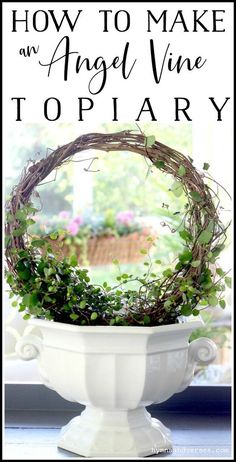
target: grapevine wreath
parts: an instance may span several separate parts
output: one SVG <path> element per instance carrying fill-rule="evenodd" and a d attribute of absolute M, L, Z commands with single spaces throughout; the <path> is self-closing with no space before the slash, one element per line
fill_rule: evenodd
<path fill-rule="evenodd" d="M 25 313 L 23 318 L 27 319 L 31 316 L 62 322 L 83 325 L 95 324 L 100 325 L 161 325 L 179 322 L 180 316 L 197 315 L 201 309 L 219 304 L 223 309 L 226 303 L 222 297 L 226 285 L 230 286 L 230 279 L 217 263 L 218 256 L 224 247 L 226 236 L 226 229 L 219 217 L 219 197 L 209 185 L 208 164 L 204 164 L 203 171 L 199 173 L 193 165 L 192 159 L 157 141 L 154 137 L 130 131 L 122 131 L 117 133 L 107 134 L 93 133 L 81 136 L 69 143 L 56 149 L 43 159 L 29 162 L 23 171 L 18 185 L 14 187 L 6 206 L 6 223 L 5 227 L 6 245 L 7 281 L 11 288 L 10 297 L 19 297 L 11 303 Z M 174 189 L 182 188 L 186 196 L 186 203 L 179 233 L 184 245 L 183 251 L 161 276 L 154 274 L 149 261 L 145 262 L 146 272 L 142 278 L 135 278 L 131 275 L 120 273 L 117 279 L 117 285 L 111 289 L 105 281 L 102 286 L 91 283 L 88 274 L 88 270 L 78 266 L 75 258 L 65 258 L 59 262 L 47 240 L 33 238 L 26 229 L 34 222 L 32 218 L 38 209 L 34 208 L 31 200 L 34 195 L 39 196 L 35 188 L 53 171 L 72 159 L 75 154 L 86 150 L 117 151 L 129 151 L 141 155 L 156 169 L 174 177 Z M 128 289 L 127 283 L 134 280 L 139 282 L 139 290 Z M 118 261 L 113 262 L 119 266 Z"/>

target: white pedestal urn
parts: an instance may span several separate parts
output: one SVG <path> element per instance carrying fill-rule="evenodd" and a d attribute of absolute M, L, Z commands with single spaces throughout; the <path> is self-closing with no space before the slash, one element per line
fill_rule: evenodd
<path fill-rule="evenodd" d="M 41 320 L 31 320 L 29 323 L 40 329 L 43 338 L 33 335 L 24 336 L 17 344 L 17 353 L 26 361 L 37 357 L 43 381 L 46 386 L 53 389 L 67 400 L 84 404 L 86 407 L 80 416 L 72 419 L 61 431 L 58 444 L 59 447 L 80 455 L 92 457 L 143 457 L 172 449 L 171 432 L 159 420 L 152 418 L 145 408 L 153 403 L 162 403 L 174 394 L 184 390 L 191 382 L 195 366 L 198 362 L 207 364 L 214 360 L 216 353 L 216 346 L 212 341 L 206 338 L 197 339 L 189 344 L 188 340 L 192 331 L 202 325 L 201 321 L 192 321 L 184 323 L 155 327 L 79 326 Z"/>

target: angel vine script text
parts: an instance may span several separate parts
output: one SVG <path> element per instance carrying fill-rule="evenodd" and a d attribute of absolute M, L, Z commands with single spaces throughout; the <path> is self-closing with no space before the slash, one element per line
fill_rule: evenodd
<path fill-rule="evenodd" d="M 79 74 L 86 70 L 91 76 L 88 83 L 88 89 L 91 94 L 98 94 L 103 90 L 107 82 L 109 73 L 120 68 L 123 79 L 128 79 L 133 71 L 137 59 L 130 56 L 130 43 L 127 41 L 121 54 L 109 60 L 106 59 L 101 55 L 93 59 L 81 55 L 79 52 L 72 49 L 69 36 L 64 36 L 59 42 L 48 61 L 43 60 L 39 60 L 40 65 L 48 68 L 47 74 L 49 78 L 55 72 L 61 72 L 65 82 L 71 77 L 70 73 L 74 73 Z M 199 70 L 204 66 L 207 60 L 199 56 L 190 58 L 174 52 L 169 42 L 160 56 L 157 48 L 152 38 L 149 42 L 150 66 L 155 83 L 159 84 L 165 72 L 175 72 L 179 74 L 183 68 L 188 71 Z M 59 62 L 63 66 L 58 66 Z"/>

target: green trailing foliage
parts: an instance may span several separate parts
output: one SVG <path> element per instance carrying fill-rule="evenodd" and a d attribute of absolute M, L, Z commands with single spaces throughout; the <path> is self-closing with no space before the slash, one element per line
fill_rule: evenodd
<path fill-rule="evenodd" d="M 223 310 L 226 305 L 223 295 L 226 287 L 231 287 L 231 279 L 218 264 L 218 258 L 224 248 L 225 234 L 226 230 L 220 222 L 208 188 L 202 181 L 202 177 L 194 170 L 193 178 L 198 180 L 198 191 L 192 189 L 194 182 L 189 176 L 193 168 L 192 159 L 188 160 L 174 150 L 171 171 L 167 162 L 154 157 L 158 144 L 153 136 L 144 137 L 143 146 L 143 156 L 152 153 L 154 166 L 171 174 L 175 164 L 174 182 L 171 188 L 174 197 L 178 197 L 184 193 L 189 201 L 185 205 L 184 216 L 178 231 L 183 245 L 183 249 L 170 267 L 161 270 L 161 261 L 152 259 L 150 251 L 140 248 L 140 252 L 144 257 L 144 270 L 141 276 L 136 276 L 127 272 L 122 272 L 118 260 L 114 258 L 113 263 L 117 270 L 116 282 L 112 287 L 106 280 L 100 285 L 91 283 L 88 269 L 79 266 L 75 255 L 59 260 L 56 251 L 54 255 L 50 241 L 56 240 L 61 233 L 56 231 L 50 234 L 50 239 L 37 238 L 29 236 L 28 229 L 34 223 L 33 216 L 37 211 L 30 203 L 21 203 L 13 215 L 12 210 L 15 206 L 16 196 L 12 197 L 6 215 L 6 254 L 8 266 L 6 273 L 6 279 L 11 289 L 12 307 L 23 313 L 24 320 L 31 317 L 78 325 L 124 325 L 154 326 L 177 323 L 181 316 L 196 316 L 208 307 L 220 306 Z M 135 150 L 130 138 L 136 143 L 136 135 L 129 134 L 129 140 L 124 139 L 128 134 L 122 132 L 113 135 L 123 149 L 130 145 Z M 150 236 L 146 239 L 152 242 L 154 238 Z M 204 163 L 204 171 L 210 166 Z M 104 144 L 104 135 L 100 135 Z M 141 149 L 139 134 L 139 150 Z M 59 147 L 59 154 L 63 148 Z M 180 159 L 175 160 L 178 154 Z"/>
<path fill-rule="evenodd" d="M 184 249 L 179 255 L 174 267 L 166 268 L 159 277 L 161 260 L 152 260 L 150 253 L 147 249 L 140 249 L 140 253 L 149 259 L 144 261 L 144 271 L 142 276 L 136 277 L 131 274 L 121 272 L 119 261 L 114 258 L 113 263 L 117 269 L 117 284 L 112 287 L 105 281 L 100 285 L 91 284 L 88 269 L 78 267 L 76 254 L 59 261 L 56 254 L 52 254 L 52 249 L 48 240 L 33 238 L 25 250 L 11 249 L 17 257 L 14 273 L 6 270 L 6 279 L 11 288 L 10 297 L 17 297 L 12 303 L 12 307 L 23 313 L 23 317 L 27 320 L 32 316 L 49 320 L 80 325 L 138 325 L 145 326 L 160 325 L 178 322 L 179 316 L 198 315 L 201 310 L 209 306 L 214 307 L 218 305 L 225 309 L 226 303 L 222 296 L 226 286 L 231 287 L 231 278 L 219 267 L 215 270 L 219 280 L 215 281 L 214 273 L 209 267 L 210 263 L 218 258 L 218 252 L 209 252 L 205 261 L 194 260 L 193 253 L 188 247 L 192 239 L 190 234 L 186 229 L 178 232 L 185 243 Z M 201 268 L 197 284 L 190 276 L 183 279 L 182 274 L 183 270 L 187 274 L 190 267 Z M 27 228 L 27 217 L 22 208 L 22 214 L 18 214 L 20 223 L 19 230 Z M 131 288 L 133 281 L 138 282 L 138 289 Z M 52 240 L 57 238 L 56 234 L 50 236 Z M 147 240 L 154 241 L 150 235 Z M 29 203 L 24 209 L 31 208 Z M 176 292 L 176 296 L 170 295 Z"/>

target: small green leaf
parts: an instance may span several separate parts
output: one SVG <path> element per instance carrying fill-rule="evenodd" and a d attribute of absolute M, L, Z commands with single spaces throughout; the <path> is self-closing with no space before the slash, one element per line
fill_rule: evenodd
<path fill-rule="evenodd" d="M 165 167 L 165 165 L 164 161 L 160 160 L 156 160 L 158 161 L 154 162 L 155 167 L 160 169 Z"/>
<path fill-rule="evenodd" d="M 217 267 L 216 272 L 219 276 L 224 276 L 225 273 L 222 268 L 218 268 Z"/>
<path fill-rule="evenodd" d="M 121 278 L 122 276 L 122 279 L 128 279 L 129 277 L 130 276 L 126 273 L 122 274 Z"/>
<path fill-rule="evenodd" d="M 172 301 L 169 299 L 165 301 L 164 304 L 164 308 L 167 309 L 168 312 L 168 307 L 169 309 L 172 305 Z"/>
<path fill-rule="evenodd" d="M 42 239 L 35 239 L 37 240 L 33 240 L 31 243 L 32 246 L 38 248 L 44 246 L 46 243 L 46 241 Z"/>
<path fill-rule="evenodd" d="M 20 227 L 18 228 L 14 230 L 13 230 L 12 234 L 13 236 L 17 237 L 21 236 L 25 233 L 26 229 L 25 227 Z"/>
<path fill-rule="evenodd" d="M 195 307 L 195 309 L 193 309 L 192 313 L 194 316 L 198 316 L 199 314 L 199 309 L 198 311 Z"/>
<path fill-rule="evenodd" d="M 204 162 L 203 166 L 203 170 L 208 170 L 210 166 L 210 164 Z"/>
<path fill-rule="evenodd" d="M 167 278 L 172 276 L 173 274 L 172 270 L 169 268 L 165 270 L 164 269 L 163 273 L 162 273 L 164 277 L 168 277 Z"/>
<path fill-rule="evenodd" d="M 20 312 L 25 311 L 26 307 L 24 306 L 26 305 L 20 304 L 20 306 L 18 310 L 18 312 Z"/>
<path fill-rule="evenodd" d="M 34 293 L 30 295 L 30 299 L 29 304 L 30 307 L 33 307 L 38 304 L 39 300 L 37 295 L 38 294 Z"/>
<path fill-rule="evenodd" d="M 24 305 L 27 306 L 29 306 L 30 300 L 30 294 L 25 294 L 22 300 Z"/>
<path fill-rule="evenodd" d="M 220 307 L 223 309 L 226 307 L 226 303 L 224 299 L 221 299 L 219 302 Z"/>
<path fill-rule="evenodd" d="M 148 253 L 147 249 L 140 249 L 140 253 L 144 255 L 148 254 Z"/>
<path fill-rule="evenodd" d="M 212 232 L 213 232 L 215 224 L 214 220 L 210 220 L 207 227 L 207 231 Z"/>
<path fill-rule="evenodd" d="M 25 294 L 22 300 L 23 304 L 28 307 L 34 307 L 39 302 L 37 294 L 33 294 L 35 293 L 31 294 Z"/>
<path fill-rule="evenodd" d="M 35 222 L 33 219 L 27 219 L 26 222 L 27 226 L 30 226 L 36 223 Z"/>
<path fill-rule="evenodd" d="M 8 274 L 7 277 L 7 283 L 10 285 L 14 283 L 14 278 L 12 274 Z"/>
<path fill-rule="evenodd" d="M 155 239 L 153 237 L 149 236 L 148 236 L 146 240 L 148 241 L 146 242 L 154 242 Z"/>
<path fill-rule="evenodd" d="M 77 256 L 76 255 L 72 255 L 70 258 L 70 264 L 72 267 L 76 267 L 78 263 L 77 258 Z"/>
<path fill-rule="evenodd" d="M 171 189 L 171 190 L 176 197 L 180 197 L 183 193 L 183 188 L 181 183 L 177 181 L 176 181 L 172 184 Z"/>
<path fill-rule="evenodd" d="M 49 302 L 51 302 L 53 299 L 47 295 L 44 296 L 44 301 Z"/>
<path fill-rule="evenodd" d="M 113 308 L 114 311 L 119 311 L 121 309 L 120 305 L 115 305 Z M 106 310 L 106 308 L 103 309 Z"/>
<path fill-rule="evenodd" d="M 13 301 L 11 305 L 13 306 L 11 307 L 17 307 L 18 306 L 18 302 L 17 301 Z"/>
<path fill-rule="evenodd" d="M 22 220 L 26 219 L 27 215 L 27 211 L 22 209 L 18 209 L 20 210 L 17 210 L 15 215 L 18 220 Z"/>
<path fill-rule="evenodd" d="M 85 300 L 81 300 L 83 301 L 80 301 L 79 305 L 81 309 L 84 309 L 86 307 L 87 301 Z"/>
<path fill-rule="evenodd" d="M 212 251 L 212 253 L 215 258 L 218 257 L 224 248 L 226 246 L 222 245 L 217 247 Z"/>
<path fill-rule="evenodd" d="M 6 221 L 9 223 L 13 223 L 15 220 L 15 216 L 8 212 L 6 215 Z"/>
<path fill-rule="evenodd" d="M 113 259 L 112 262 L 114 265 L 119 265 L 119 260 L 117 259 Z"/>
<path fill-rule="evenodd" d="M 53 320 L 53 316 L 51 315 L 50 310 L 47 310 L 45 313 L 45 318 L 48 320 Z"/>
<path fill-rule="evenodd" d="M 200 194 L 196 191 L 191 191 L 190 194 L 192 198 L 195 202 L 199 202 L 202 201 L 202 198 Z"/>
<path fill-rule="evenodd" d="M 229 289 L 230 288 L 232 287 L 232 278 L 227 276 L 224 278 L 225 283 Z"/>
<path fill-rule="evenodd" d="M 93 312 L 90 317 L 91 320 L 96 320 L 98 316 L 99 315 L 95 312 Z"/>
<path fill-rule="evenodd" d="M 70 313 L 70 318 L 75 321 L 76 320 L 78 319 L 79 315 L 78 315 L 74 313 L 72 313 L 71 315 Z"/>
<path fill-rule="evenodd" d="M 121 296 L 123 292 L 119 290 L 116 290 L 116 295 L 120 296 L 120 294 Z"/>
<path fill-rule="evenodd" d="M 182 165 L 180 165 L 178 171 L 179 176 L 183 177 L 186 173 L 186 168 Z"/>
<path fill-rule="evenodd" d="M 24 320 L 26 320 L 30 319 L 30 314 L 25 314 L 23 317 Z"/>
<path fill-rule="evenodd" d="M 200 266 L 201 262 L 200 260 L 194 260 L 196 261 L 192 261 L 191 264 L 192 267 L 196 268 Z"/>
<path fill-rule="evenodd" d="M 179 259 L 182 264 L 183 264 L 187 263 L 192 260 L 192 252 L 189 250 L 184 251 L 182 254 L 179 255 Z"/>
<path fill-rule="evenodd" d="M 157 264 L 161 264 L 162 262 L 163 261 L 156 259 L 158 260 L 155 260 L 156 265 Z"/>
<path fill-rule="evenodd" d="M 30 279 L 31 275 L 31 273 L 29 269 L 25 268 L 24 270 L 20 270 L 19 269 L 18 274 L 20 278 L 21 279 L 25 281 L 28 281 Z"/>
<path fill-rule="evenodd" d="M 150 323 L 150 317 L 147 315 L 145 315 L 143 319 L 144 325 L 149 325 Z"/>
<path fill-rule="evenodd" d="M 205 230 L 203 230 L 199 236 L 198 239 L 198 243 L 201 244 L 208 244 L 211 240 L 213 235 L 211 231 Z"/>
<path fill-rule="evenodd" d="M 49 236 L 51 240 L 55 240 L 58 239 L 58 235 L 59 237 L 58 232 L 53 232 L 55 233 L 51 233 Z"/>
<path fill-rule="evenodd" d="M 179 233 L 180 237 L 186 241 L 191 241 L 193 240 L 192 236 L 188 231 L 184 229 L 184 230 L 179 231 Z"/>
<path fill-rule="evenodd" d="M 50 267 L 51 268 L 44 268 L 43 270 L 46 277 L 46 278 L 53 274 L 55 274 L 55 270 L 54 269 Z"/>
<path fill-rule="evenodd" d="M 192 310 L 191 305 L 187 304 L 183 305 L 182 304 L 181 310 L 181 314 L 184 316 L 190 316 L 192 314 Z"/>
<path fill-rule="evenodd" d="M 29 214 L 30 213 L 35 214 L 35 212 L 39 212 L 39 209 L 36 208 L 31 206 L 27 206 L 27 213 Z"/>
<path fill-rule="evenodd" d="M 209 305 L 214 307 L 214 306 L 218 305 L 218 298 L 214 295 L 210 295 L 207 297 Z"/>
<path fill-rule="evenodd" d="M 151 135 L 149 136 L 147 136 L 146 139 L 146 147 L 151 147 L 155 142 L 156 141 L 155 136 Z"/>

